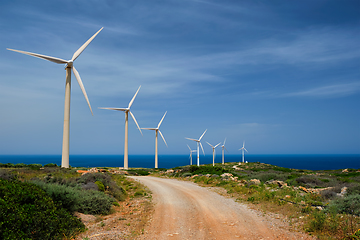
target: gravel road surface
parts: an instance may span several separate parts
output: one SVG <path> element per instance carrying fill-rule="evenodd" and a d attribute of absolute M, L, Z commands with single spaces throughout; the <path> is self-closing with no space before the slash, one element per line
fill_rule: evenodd
<path fill-rule="evenodd" d="M 307 235 L 297 232 L 291 232 L 285 229 L 282 224 L 276 225 L 282 220 L 265 218 L 255 211 L 248 208 L 245 204 L 237 203 L 232 199 L 226 198 L 212 191 L 207 188 L 201 187 L 191 182 L 160 178 L 145 176 L 147 177 L 132 177 L 145 185 L 153 192 L 154 212 L 149 224 L 145 229 L 145 233 L 137 239 L 235 239 L 314 239 Z"/>

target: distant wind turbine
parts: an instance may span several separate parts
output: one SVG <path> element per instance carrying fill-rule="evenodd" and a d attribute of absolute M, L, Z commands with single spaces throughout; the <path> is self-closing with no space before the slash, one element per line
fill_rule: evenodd
<path fill-rule="evenodd" d="M 228 153 L 228 151 L 225 146 L 226 139 L 226 137 L 222 146 L 221 145 L 222 149 L 222 164 L 224 164 L 224 148 Z"/>
<path fill-rule="evenodd" d="M 185 139 L 191 140 L 197 142 L 197 166 L 199 166 L 200 165 L 199 160 L 199 145 L 200 145 L 204 155 L 205 156 L 204 150 L 202 145 L 201 142 L 200 142 L 205 133 L 206 133 L 207 129 L 206 129 L 199 139 L 195 139 L 187 138 Z"/>
<path fill-rule="evenodd" d="M 159 129 L 160 126 L 167 112 L 166 111 L 159 123 L 157 127 L 158 128 L 142 128 L 140 129 L 153 130 L 155 131 L 155 168 L 158 168 L 158 133 L 160 133 L 160 137 L 161 136 L 163 140 L 167 147 L 167 144 L 164 137 Z"/>
<path fill-rule="evenodd" d="M 243 147 L 238 150 L 242 150 L 242 161 L 244 164 L 244 149 L 247 153 L 248 152 L 245 148 L 244 145 L 245 147 L 245 140 L 243 143 Z"/>
<path fill-rule="evenodd" d="M 142 134 L 141 130 L 135 118 L 135 117 L 130 110 L 131 107 L 141 87 L 141 85 L 140 85 L 137 91 L 131 100 L 127 108 L 99 108 L 101 109 L 105 109 L 112 110 L 121 111 L 125 112 L 125 134 L 124 153 L 124 169 L 128 169 L 128 113 L 130 113 L 130 114 L 137 126 L 141 134 Z"/>
<path fill-rule="evenodd" d="M 89 44 L 103 28 L 102 28 L 97 32 L 78 49 L 73 55 L 72 60 L 65 60 L 58 58 L 53 57 L 39 54 L 35 53 L 12 49 L 7 48 L 7 50 L 13 51 L 36 57 L 60 64 L 65 64 L 66 74 L 65 96 L 64 117 L 63 134 L 62 157 L 61 167 L 69 168 L 69 142 L 70 126 L 69 128 L 70 122 L 70 103 L 71 81 L 71 70 L 72 70 L 84 95 L 89 107 L 92 114 L 93 114 L 85 89 L 78 72 L 73 65 L 73 63 L 85 49 Z"/>
<path fill-rule="evenodd" d="M 192 153 L 195 152 L 196 152 L 196 150 L 192 150 L 189 146 L 190 145 L 187 145 L 190 151 L 190 156 L 189 157 L 190 161 L 190 165 L 192 165 Z"/>
<path fill-rule="evenodd" d="M 213 147 L 210 143 L 206 142 L 212 147 L 213 153 L 213 167 L 215 164 L 215 148 L 221 144 L 221 142 L 214 146 Z"/>

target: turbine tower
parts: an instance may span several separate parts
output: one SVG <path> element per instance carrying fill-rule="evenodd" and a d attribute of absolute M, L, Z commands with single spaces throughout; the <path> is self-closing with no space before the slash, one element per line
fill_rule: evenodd
<path fill-rule="evenodd" d="M 222 164 L 224 164 L 224 148 L 228 153 L 228 151 L 225 146 L 226 139 L 226 137 L 222 146 L 221 145 L 222 149 Z"/>
<path fill-rule="evenodd" d="M 85 89 L 78 72 L 74 66 L 73 63 L 85 49 L 96 36 L 103 28 L 102 28 L 97 32 L 88 40 L 75 52 L 70 60 L 65 60 L 58 58 L 44 55 L 35 53 L 18 50 L 12 49 L 7 48 L 7 50 L 13 51 L 21 53 L 35 57 L 43 59 L 59 64 L 65 64 L 66 73 L 65 96 L 64 117 L 63 134 L 62 157 L 61 167 L 69 168 L 69 142 L 70 126 L 69 128 L 70 122 L 70 104 L 71 82 L 71 72 L 72 70 L 84 95 L 93 116 L 93 113 Z"/>
<path fill-rule="evenodd" d="M 197 142 L 197 166 L 199 166 L 200 165 L 199 160 L 199 145 L 200 145 L 204 155 L 205 156 L 204 150 L 202 145 L 201 142 L 200 142 L 205 133 L 206 133 L 207 129 L 206 129 L 199 139 L 195 139 L 187 138 L 185 139 L 191 140 Z"/>
<path fill-rule="evenodd" d="M 213 152 L 213 167 L 215 164 L 215 148 L 220 145 L 221 142 L 216 145 L 217 146 L 212 146 L 211 144 L 207 142 L 212 148 Z"/>
<path fill-rule="evenodd" d="M 155 168 L 158 168 L 158 133 L 159 133 L 167 147 L 167 144 L 164 137 L 159 129 L 160 126 L 167 112 L 166 111 L 159 123 L 157 127 L 158 128 L 142 128 L 140 129 L 153 130 L 155 131 Z"/>
<path fill-rule="evenodd" d="M 142 134 L 141 130 L 133 114 L 130 110 L 131 107 L 134 101 L 134 100 L 140 89 L 141 85 L 140 86 L 135 94 L 131 100 L 127 108 L 99 108 L 101 109 L 105 109 L 112 110 L 121 111 L 125 112 L 125 133 L 124 152 L 124 169 L 128 169 L 128 113 L 130 113 L 130 114 L 137 126 L 141 134 Z"/>
<path fill-rule="evenodd" d="M 238 149 L 241 150 L 242 150 L 242 161 L 244 164 L 244 149 L 247 153 L 248 152 L 245 148 L 244 145 L 245 147 L 245 142 L 244 140 L 242 148 Z"/>
<path fill-rule="evenodd" d="M 190 145 L 187 145 L 190 151 L 190 156 L 189 157 L 190 161 L 190 165 L 192 165 L 192 153 L 195 152 L 196 152 L 196 150 L 192 150 L 189 146 Z"/>

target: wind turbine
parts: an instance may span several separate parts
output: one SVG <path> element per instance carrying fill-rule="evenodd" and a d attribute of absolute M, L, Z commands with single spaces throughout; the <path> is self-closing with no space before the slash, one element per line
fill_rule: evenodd
<path fill-rule="evenodd" d="M 199 145 L 200 145 L 204 155 L 205 156 L 204 150 L 202 145 L 201 142 L 200 142 L 205 133 L 206 133 L 207 129 L 206 129 L 199 139 L 195 139 L 187 138 L 185 139 L 191 140 L 197 142 L 197 166 L 199 166 L 200 165 L 199 160 Z"/>
<path fill-rule="evenodd" d="M 155 132 L 155 168 L 158 168 L 158 132 L 159 132 L 161 137 L 162 137 L 163 140 L 167 147 L 167 144 L 164 137 L 159 129 L 160 126 L 167 112 L 168 111 L 166 111 L 159 123 L 157 127 L 158 128 L 143 128 L 141 129 L 154 130 Z"/>
<path fill-rule="evenodd" d="M 130 113 L 130 114 L 137 126 L 141 134 L 142 134 L 141 130 L 135 118 L 135 117 L 130 110 L 132 103 L 133 105 L 134 100 L 140 89 L 141 85 L 140 86 L 135 94 L 131 100 L 127 108 L 99 108 L 101 109 L 105 109 L 112 110 L 121 111 L 125 112 L 125 133 L 124 152 L 124 169 L 128 169 L 128 113 Z"/>
<path fill-rule="evenodd" d="M 214 167 L 215 159 L 215 148 L 220 145 L 221 142 L 216 145 L 217 146 L 212 146 L 211 144 L 207 142 L 212 148 L 213 152 L 213 165 Z"/>
<path fill-rule="evenodd" d="M 238 150 L 242 150 L 242 161 L 244 164 L 244 149 L 247 153 L 248 152 L 245 148 L 244 146 L 245 144 L 245 140 L 243 143 L 243 147 Z"/>
<path fill-rule="evenodd" d="M 97 32 L 88 40 L 75 52 L 70 60 L 65 60 L 58 58 L 53 57 L 35 53 L 18 50 L 12 49 L 7 48 L 7 50 L 13 51 L 36 57 L 60 64 L 65 64 L 66 73 L 65 96 L 64 117 L 63 134 L 62 157 L 61 167 L 69 168 L 69 135 L 70 127 L 69 129 L 70 121 L 70 104 L 71 82 L 71 70 L 72 70 L 84 95 L 93 116 L 93 113 L 85 89 L 78 72 L 73 65 L 73 63 L 85 49 L 96 36 L 103 28 L 102 28 Z"/>
<path fill-rule="evenodd" d="M 228 153 L 228 151 L 225 146 L 226 139 L 226 137 L 222 146 L 221 145 L 222 149 L 222 164 L 224 164 L 224 148 Z"/>
<path fill-rule="evenodd" d="M 187 145 L 190 151 L 190 157 L 189 155 L 190 161 L 190 165 L 192 165 L 192 153 L 195 152 L 196 152 L 196 150 L 192 150 L 189 146 L 190 145 Z"/>

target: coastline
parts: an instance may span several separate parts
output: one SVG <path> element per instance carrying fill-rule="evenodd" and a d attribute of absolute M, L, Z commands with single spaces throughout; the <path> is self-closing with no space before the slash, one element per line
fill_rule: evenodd
<path fill-rule="evenodd" d="M 349 168 L 360 169 L 360 154 L 288 154 L 272 154 L 252 155 L 250 154 L 245 156 L 245 161 L 252 162 L 258 162 L 270 164 L 282 167 L 297 169 L 318 170 L 332 170 Z M 70 155 L 70 165 L 73 167 L 123 167 L 123 155 Z M 36 163 L 44 165 L 50 163 L 55 163 L 60 165 L 61 161 L 61 155 L 0 155 L 0 163 L 14 163 L 12 164 L 22 163 L 29 164 Z M 173 168 L 175 167 L 189 165 L 189 155 L 159 155 L 159 168 Z M 129 155 L 129 167 L 134 168 L 154 168 L 154 155 Z M 241 155 L 229 155 L 231 154 L 225 156 L 225 162 L 237 162 L 241 161 Z M 212 157 L 209 153 L 208 155 L 200 157 L 200 164 L 208 164 L 212 163 Z M 217 154 L 215 162 L 218 163 L 221 161 L 221 156 Z M 195 158 L 195 153 L 193 159 Z"/>

